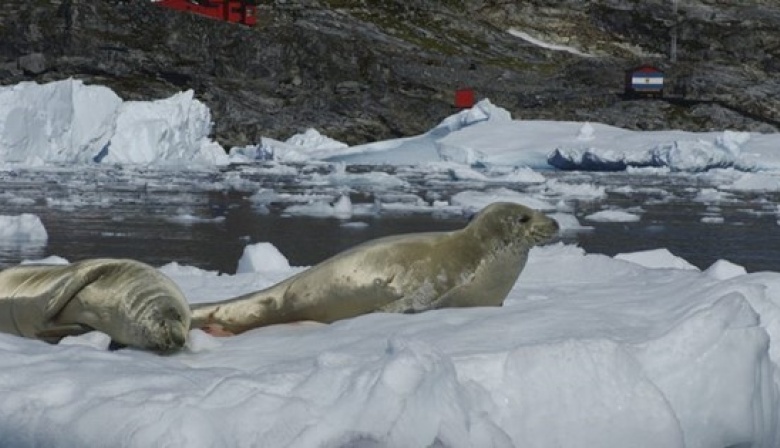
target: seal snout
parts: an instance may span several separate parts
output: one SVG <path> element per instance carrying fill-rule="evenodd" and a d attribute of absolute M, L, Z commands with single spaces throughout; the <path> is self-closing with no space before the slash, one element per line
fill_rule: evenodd
<path fill-rule="evenodd" d="M 160 322 L 160 333 L 162 337 L 158 340 L 156 345 L 155 350 L 162 354 L 170 354 L 179 350 L 185 346 L 188 336 L 188 329 L 182 324 L 181 320 L 166 319 Z"/>
<path fill-rule="evenodd" d="M 179 348 L 183 347 L 186 344 L 188 335 L 188 329 L 184 326 L 180 320 L 169 320 L 165 322 L 169 330 L 170 340 L 174 347 Z"/>
<path fill-rule="evenodd" d="M 552 240 L 558 233 L 560 229 L 560 225 L 556 220 L 541 213 L 540 212 L 537 220 L 535 225 L 532 230 L 532 233 L 536 241 L 540 243 Z"/>

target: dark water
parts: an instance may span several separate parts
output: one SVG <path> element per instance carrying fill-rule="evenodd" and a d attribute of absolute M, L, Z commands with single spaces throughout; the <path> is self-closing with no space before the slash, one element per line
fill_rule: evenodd
<path fill-rule="evenodd" d="M 158 266 L 172 261 L 232 274 L 247 243 L 272 242 L 296 266 L 309 266 L 352 245 L 381 236 L 409 232 L 451 230 L 464 226 L 468 219 L 458 215 L 436 217 L 422 213 L 353 218 L 367 225 L 356 227 L 344 226 L 344 221 L 330 218 L 284 217 L 279 213 L 285 204 L 272 204 L 270 210 L 254 205 L 248 198 L 258 187 L 296 193 L 343 192 L 346 187 L 306 184 L 309 173 L 294 176 L 228 169 L 218 172 L 165 172 L 103 168 L 75 173 L 64 170 L 56 172 L 0 171 L 0 215 L 31 213 L 40 217 L 49 235 L 46 243 L 0 242 L 0 261 L 4 266 L 56 254 L 72 261 L 94 257 L 130 257 Z M 583 182 L 606 186 L 609 193 L 604 200 L 567 200 L 582 224 L 595 227 L 591 231 L 565 234 L 562 241 L 578 244 L 590 253 L 614 254 L 664 247 L 703 269 L 722 258 L 744 266 L 750 271 L 780 271 L 780 228 L 777 210 L 778 194 L 747 194 L 709 205 L 694 199 L 699 190 L 712 187 L 692 176 L 633 176 L 618 174 L 546 173 L 548 177 L 575 184 Z M 444 198 L 460 189 L 480 189 L 479 185 L 432 181 L 416 172 L 405 177 L 411 184 L 396 192 L 370 187 L 350 187 L 353 203 L 398 195 Z M 583 216 L 613 205 L 621 209 L 639 207 L 642 219 L 635 223 L 596 223 L 584 221 Z M 704 216 L 719 216 L 723 223 L 702 223 Z M 175 219 L 184 215 L 195 216 L 198 220 Z"/>

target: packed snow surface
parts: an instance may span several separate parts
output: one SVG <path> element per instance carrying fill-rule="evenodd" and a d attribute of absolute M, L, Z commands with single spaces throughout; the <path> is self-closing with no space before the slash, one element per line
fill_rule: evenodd
<path fill-rule="evenodd" d="M 560 244 L 533 249 L 526 268 L 502 308 L 443 309 L 414 315 L 372 314 L 330 324 L 303 323 L 260 328 L 232 338 L 215 338 L 194 329 L 187 350 L 168 358 L 133 350 L 106 351 L 108 338 L 94 332 L 56 345 L 0 334 L 0 446 L 257 446 L 297 447 L 372 444 L 376 446 L 527 447 L 635 446 L 676 447 L 778 446 L 779 399 L 780 273 L 747 274 L 725 260 L 702 272 L 663 250 L 614 257 L 587 254 L 577 247 Z M 276 261 L 271 270 L 243 269 L 236 275 L 222 275 L 172 263 L 160 268 L 178 283 L 192 302 L 227 298 L 267 286 L 299 271 Z M 281 259 L 273 245 L 253 245 L 238 263 L 247 267 L 266 254 L 271 261 Z"/>

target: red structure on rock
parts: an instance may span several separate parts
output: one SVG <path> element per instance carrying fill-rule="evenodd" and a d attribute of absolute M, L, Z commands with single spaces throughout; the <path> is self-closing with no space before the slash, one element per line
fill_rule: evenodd
<path fill-rule="evenodd" d="M 187 11 L 207 16 L 216 19 L 250 26 L 254 26 L 257 20 L 256 13 L 256 6 L 255 1 L 251 0 L 160 0 L 157 4 L 161 6 L 176 10 Z"/>

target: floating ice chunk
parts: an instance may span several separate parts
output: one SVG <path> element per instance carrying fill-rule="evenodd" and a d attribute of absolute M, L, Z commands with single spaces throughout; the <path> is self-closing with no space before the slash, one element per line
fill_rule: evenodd
<path fill-rule="evenodd" d="M 639 215 L 619 210 L 602 210 L 585 216 L 586 220 L 598 222 L 637 222 L 641 219 Z"/>
<path fill-rule="evenodd" d="M 212 165 L 228 163 L 228 158 L 223 148 L 208 138 L 212 124 L 210 111 L 206 106 L 195 98 L 192 89 L 174 95 L 168 98 L 154 101 L 129 101 L 122 104 L 116 122 L 116 128 L 102 163 L 127 163 L 136 164 L 193 162 Z"/>
<path fill-rule="evenodd" d="M 222 222 L 226 219 L 224 216 L 220 216 L 209 218 L 202 217 L 196 216 L 188 213 L 184 213 L 178 215 L 166 218 L 166 221 L 173 223 L 188 225 L 199 223 L 213 223 Z"/>
<path fill-rule="evenodd" d="M 59 256 L 53 255 L 42 259 L 30 260 L 24 260 L 19 264 L 37 264 L 58 265 L 66 265 L 71 263 L 66 259 Z"/>
<path fill-rule="evenodd" d="M 273 244 L 266 242 L 262 242 L 245 246 L 243 253 L 238 263 L 236 274 L 243 273 L 279 271 L 285 271 L 291 269 L 287 259 Z"/>
<path fill-rule="evenodd" d="M 48 239 L 48 235 L 42 222 L 38 216 L 25 213 L 17 216 L 10 216 L 0 215 L 0 241 L 10 241 L 18 243 L 37 242 L 44 242 Z"/>
<path fill-rule="evenodd" d="M 363 229 L 369 226 L 369 224 L 365 222 L 361 221 L 354 221 L 352 222 L 346 222 L 341 224 L 340 227 L 344 228 L 355 229 Z"/>
<path fill-rule="evenodd" d="M 566 197 L 564 198 L 594 200 L 606 197 L 606 189 L 604 186 L 600 186 L 590 183 L 574 184 L 565 182 L 561 182 L 556 179 L 551 179 L 546 181 L 544 188 L 546 193 Z"/>
<path fill-rule="evenodd" d="M 315 174 L 311 176 L 310 180 L 302 183 L 319 186 L 322 185 L 343 186 L 380 188 L 384 189 L 405 188 L 409 186 L 408 182 L 396 176 L 383 172 L 355 173 L 346 172 L 343 166 L 338 167 L 335 171 L 329 174 Z"/>
<path fill-rule="evenodd" d="M 661 167 L 668 168 L 672 171 L 682 171 L 699 172 L 716 168 L 743 167 L 744 163 L 740 158 L 740 146 L 750 135 L 723 134 L 712 142 L 701 139 L 691 140 L 674 140 L 659 143 L 650 148 L 620 149 L 605 147 L 559 146 L 548 156 L 548 163 L 555 167 L 566 170 L 615 171 L 621 171 L 630 168 Z"/>
<path fill-rule="evenodd" d="M 352 203 L 348 195 L 342 195 L 333 205 L 333 214 L 335 218 L 342 219 L 351 219 L 353 211 Z"/>
<path fill-rule="evenodd" d="M 486 191 L 465 191 L 455 194 L 450 201 L 452 205 L 461 206 L 465 210 L 471 212 L 476 212 L 494 202 L 511 202 L 520 204 L 541 211 L 554 211 L 555 207 L 550 203 L 532 196 L 504 188 L 500 188 Z"/>
<path fill-rule="evenodd" d="M 315 129 L 309 128 L 302 133 L 296 134 L 292 136 L 285 141 L 286 144 L 296 146 L 310 150 L 315 149 L 319 150 L 340 149 L 346 148 L 349 146 L 344 143 L 328 137 L 322 134 Z"/>
<path fill-rule="evenodd" d="M 81 80 L 66 79 L 42 85 L 32 82 L 25 82 L 9 87 L 0 87 L 0 160 L 38 166 L 45 162 L 79 163 L 89 162 L 110 140 L 122 100 L 110 89 L 100 86 L 85 86 Z"/>
<path fill-rule="evenodd" d="M 554 219 L 558 222 L 560 229 L 560 233 L 573 233 L 593 230 L 593 226 L 583 226 L 579 221 L 573 214 L 567 213 L 555 213 L 548 215 L 548 216 Z"/>
<path fill-rule="evenodd" d="M 780 191 L 780 175 L 765 173 L 744 173 L 731 184 L 720 187 L 725 190 L 739 191 L 772 192 Z"/>
<path fill-rule="evenodd" d="M 320 218 L 329 218 L 348 219 L 352 217 L 353 213 L 352 203 L 347 196 L 341 196 L 333 205 L 328 202 L 320 201 L 314 201 L 304 204 L 297 204 L 289 206 L 285 208 L 283 214 L 289 216 L 304 216 Z"/>
<path fill-rule="evenodd" d="M 704 188 L 697 192 L 696 196 L 693 200 L 697 202 L 711 203 L 722 202 L 728 199 L 733 198 L 733 195 L 713 188 Z"/>
<path fill-rule="evenodd" d="M 493 181 L 498 182 L 533 184 L 545 182 L 546 178 L 541 174 L 527 167 L 516 167 L 510 172 L 499 176 L 488 178 Z"/>
<path fill-rule="evenodd" d="M 451 178 L 456 181 L 472 181 L 487 182 L 488 178 L 483 174 L 473 169 L 466 166 L 459 166 L 450 168 L 449 173 Z"/>
<path fill-rule="evenodd" d="M 725 220 L 723 216 L 715 216 L 712 215 L 708 216 L 704 216 L 699 220 L 703 223 L 708 224 L 722 224 L 726 221 Z"/>
<path fill-rule="evenodd" d="M 735 166 L 736 156 L 731 148 L 727 149 L 712 143 L 702 140 L 691 141 L 683 140 L 659 145 L 649 152 L 655 166 L 666 166 L 675 171 L 705 171 L 714 168 L 723 168 Z"/>

